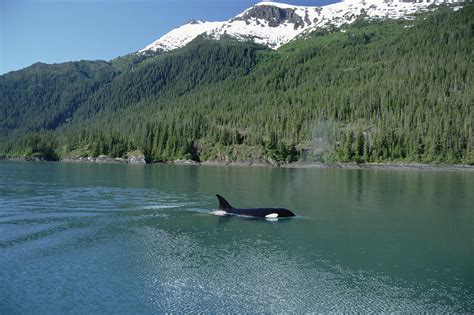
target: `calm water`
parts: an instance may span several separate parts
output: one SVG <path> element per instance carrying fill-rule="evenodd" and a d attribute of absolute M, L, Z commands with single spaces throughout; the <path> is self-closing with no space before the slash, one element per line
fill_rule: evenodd
<path fill-rule="evenodd" d="M 397 171 L 318 169 L 285 169 L 155 165 L 151 166 L 0 162 L 0 313 L 46 313 L 69 312 L 77 313 L 186 312 L 297 312 L 326 311 L 474 312 L 474 172 Z M 299 217 L 275 222 L 235 217 L 220 217 L 209 214 L 217 207 L 216 193 L 222 194 L 236 207 L 268 206 L 286 207 L 295 211 Z"/>

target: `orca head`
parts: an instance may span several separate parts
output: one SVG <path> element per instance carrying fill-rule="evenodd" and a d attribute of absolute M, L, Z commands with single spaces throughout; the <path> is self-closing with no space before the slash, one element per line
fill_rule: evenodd
<path fill-rule="evenodd" d="M 283 209 L 279 209 L 278 213 L 279 217 L 292 217 L 296 215 L 292 211 L 288 209 L 282 208 Z"/>

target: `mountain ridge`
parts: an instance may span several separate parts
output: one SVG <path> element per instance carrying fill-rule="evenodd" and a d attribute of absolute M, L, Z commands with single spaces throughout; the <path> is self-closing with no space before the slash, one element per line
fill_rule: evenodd
<path fill-rule="evenodd" d="M 232 18 L 226 21 L 209 22 L 211 21 L 194 20 L 172 30 L 138 52 L 142 53 L 162 51 L 169 51 L 183 47 L 198 36 L 203 35 L 217 40 L 224 36 L 229 36 L 241 41 L 250 41 L 267 46 L 272 49 L 276 49 L 305 33 L 311 32 L 321 28 L 339 27 L 353 23 L 359 18 L 372 19 L 386 18 L 391 19 L 408 18 L 413 14 L 428 11 L 441 4 L 461 4 L 454 0 L 430 1 L 420 2 L 413 0 L 348 0 L 319 7 L 315 6 L 305 6 L 291 5 L 283 3 L 266 1 L 258 3 Z"/>

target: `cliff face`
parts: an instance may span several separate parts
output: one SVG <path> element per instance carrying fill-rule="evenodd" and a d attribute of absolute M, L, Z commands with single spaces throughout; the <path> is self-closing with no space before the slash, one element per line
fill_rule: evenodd
<path fill-rule="evenodd" d="M 252 20 L 257 20 L 259 24 L 263 26 L 262 21 L 266 21 L 269 27 L 277 27 L 283 24 L 289 23 L 294 25 L 294 29 L 303 28 L 305 25 L 305 21 L 309 26 L 311 23 L 306 13 L 305 20 L 301 16 L 296 13 L 296 9 L 292 8 L 282 8 L 269 5 L 259 5 L 261 6 L 256 6 L 247 11 L 243 14 L 231 20 L 231 22 L 238 21 L 245 21 L 246 25 L 250 25 Z"/>

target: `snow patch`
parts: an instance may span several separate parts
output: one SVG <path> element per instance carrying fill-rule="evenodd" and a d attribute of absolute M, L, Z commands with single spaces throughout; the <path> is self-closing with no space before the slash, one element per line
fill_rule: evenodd
<path fill-rule="evenodd" d="M 159 50 L 170 51 L 182 47 L 186 45 L 198 36 L 207 32 L 208 31 L 218 27 L 225 22 L 213 22 L 197 21 L 193 21 L 178 28 L 174 29 L 156 41 L 147 46 L 138 52 L 154 51 L 155 52 Z"/>

